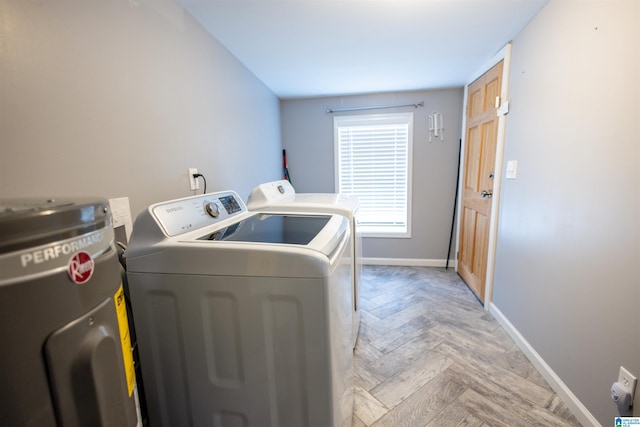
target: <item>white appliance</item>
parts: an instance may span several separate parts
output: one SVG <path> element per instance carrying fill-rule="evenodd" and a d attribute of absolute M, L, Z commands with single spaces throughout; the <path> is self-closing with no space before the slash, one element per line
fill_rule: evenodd
<path fill-rule="evenodd" d="M 338 214 L 349 218 L 351 225 L 351 241 L 353 273 L 352 278 L 353 299 L 352 346 L 356 345 L 360 322 L 359 299 L 359 287 L 362 271 L 362 239 L 357 225 L 358 223 L 359 202 L 357 197 L 342 194 L 322 193 L 296 193 L 294 188 L 288 180 L 279 180 L 261 184 L 253 189 L 247 201 L 247 206 L 250 211 L 258 211 L 275 213 Z"/>
<path fill-rule="evenodd" d="M 127 256 L 128 277 L 149 414 L 150 425 L 170 427 L 181 426 L 351 426 L 353 403 L 353 357 L 350 339 L 352 302 L 350 256 L 350 229 L 348 219 L 338 215 L 274 215 L 248 211 L 240 197 L 233 191 L 201 195 L 155 204 L 139 215 L 135 223 Z"/>

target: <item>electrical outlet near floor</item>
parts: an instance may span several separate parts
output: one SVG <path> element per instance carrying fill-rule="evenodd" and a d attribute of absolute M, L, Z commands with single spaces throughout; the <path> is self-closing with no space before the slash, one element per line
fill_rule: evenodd
<path fill-rule="evenodd" d="M 198 173 L 197 168 L 188 168 L 188 175 L 190 187 L 190 190 L 195 190 L 199 189 L 199 182 L 197 178 L 193 176 Z"/>
<path fill-rule="evenodd" d="M 627 369 L 621 366 L 619 372 L 618 383 L 622 384 L 626 388 L 631 389 L 631 400 L 633 401 L 636 386 L 637 382 L 637 378 L 630 373 Z"/>

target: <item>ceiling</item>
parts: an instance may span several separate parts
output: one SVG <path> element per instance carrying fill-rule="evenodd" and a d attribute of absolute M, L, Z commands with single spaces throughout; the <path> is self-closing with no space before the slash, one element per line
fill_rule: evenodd
<path fill-rule="evenodd" d="M 458 87 L 465 85 L 486 61 L 519 33 L 519 32 L 549 0 L 178 0 L 187 11 L 281 99 L 292 98 Z"/>

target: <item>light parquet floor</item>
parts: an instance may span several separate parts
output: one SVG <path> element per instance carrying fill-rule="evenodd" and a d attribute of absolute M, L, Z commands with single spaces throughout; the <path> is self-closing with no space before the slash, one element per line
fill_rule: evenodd
<path fill-rule="evenodd" d="M 580 426 L 580 424 L 494 318 L 487 313 L 453 269 L 412 267 L 365 266 L 361 286 L 361 328 L 354 355 L 355 393 L 353 427 L 412 426 L 444 427 L 467 426 L 515 427 L 520 426 Z"/>

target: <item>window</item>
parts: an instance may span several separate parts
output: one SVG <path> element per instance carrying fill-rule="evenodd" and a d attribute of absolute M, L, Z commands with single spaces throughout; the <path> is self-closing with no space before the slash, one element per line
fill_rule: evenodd
<path fill-rule="evenodd" d="M 334 117 L 334 133 L 336 172 L 336 188 L 339 193 L 354 195 L 360 199 L 360 224 L 363 235 L 377 237 L 410 237 L 410 220 L 411 162 L 413 113 L 365 115 Z"/>

